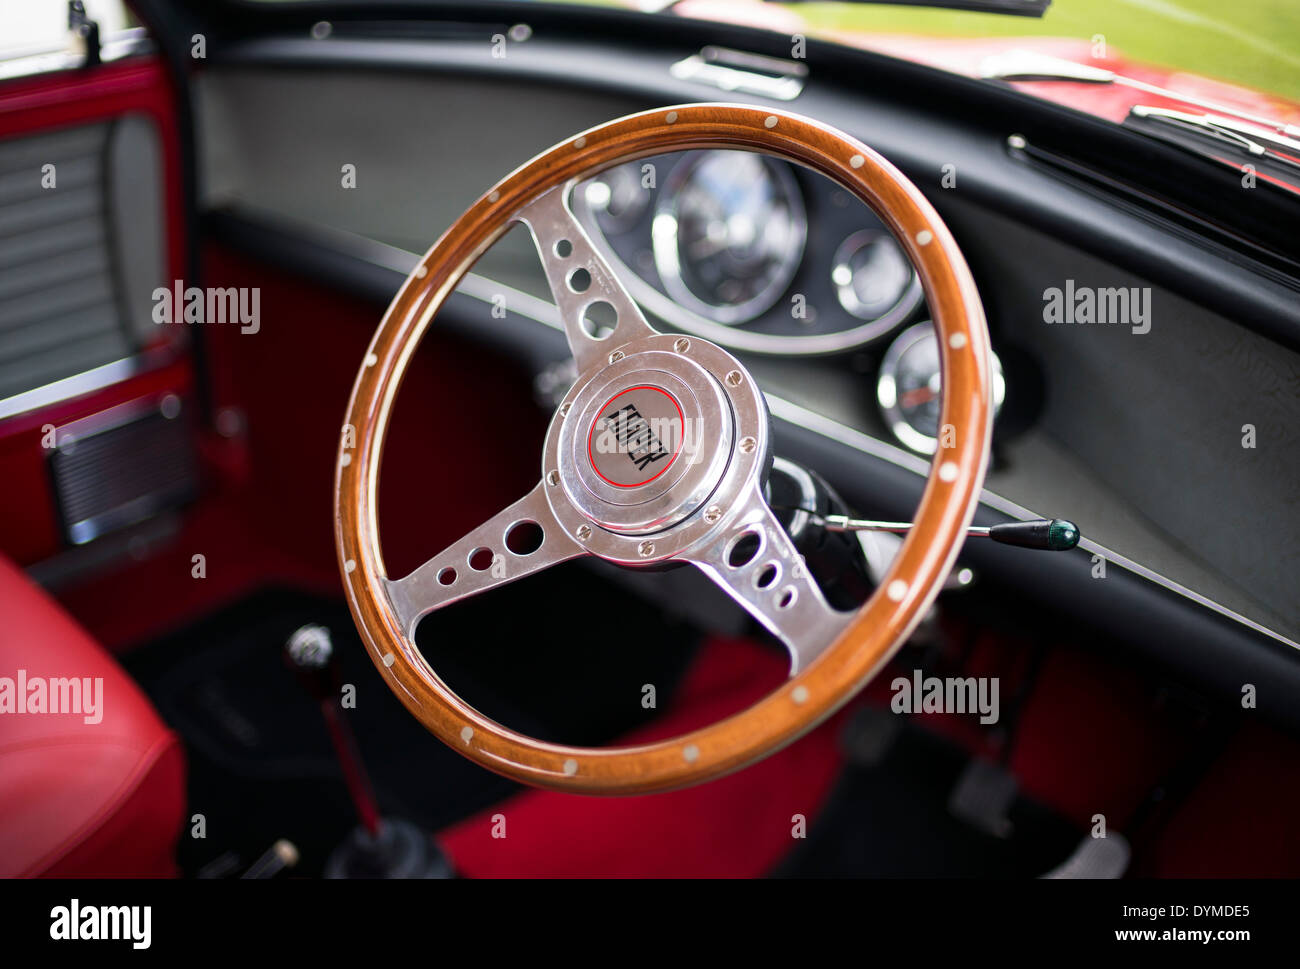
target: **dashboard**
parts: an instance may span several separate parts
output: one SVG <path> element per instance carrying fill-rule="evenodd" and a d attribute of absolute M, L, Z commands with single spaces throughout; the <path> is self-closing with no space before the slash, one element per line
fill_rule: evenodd
<path fill-rule="evenodd" d="M 1026 117 L 979 128 L 942 105 L 919 113 L 898 90 L 839 86 L 813 78 L 791 108 L 863 137 L 916 181 L 953 230 L 980 286 L 1003 379 L 992 463 L 978 521 L 1059 515 L 1078 521 L 1085 538 L 1077 555 L 1007 557 L 996 549 L 968 548 L 966 558 L 1143 650 L 1218 678 L 1226 655 L 1277 676 L 1299 647 L 1300 617 L 1295 614 L 1300 358 L 1284 339 L 1288 303 L 1270 283 L 1025 159 L 1012 138 Z M 419 43 L 279 37 L 238 43 L 208 66 L 196 89 L 203 210 L 221 242 L 385 301 L 427 247 L 494 179 L 555 142 L 613 117 L 675 101 L 716 99 L 717 92 L 671 75 L 685 42 L 591 56 L 584 45 L 534 39 L 511 60 L 488 63 L 471 44 L 445 39 Z M 925 341 L 929 313 L 873 214 L 803 171 L 764 159 L 736 162 L 722 153 L 686 151 L 592 178 L 575 195 L 574 208 L 656 326 L 701 334 L 740 352 L 767 393 L 781 454 L 816 466 L 863 512 L 891 518 L 909 514 L 928 469 L 938 383 Z M 517 353 L 554 388 L 565 353 L 545 281 L 526 233 L 519 229 L 483 256 L 444 311 L 443 326 Z M 1123 327 L 1052 326 L 1044 319 L 1044 293 L 1068 285 L 1149 290 L 1152 328 L 1141 336 Z M 370 176 L 354 194 L 333 190 L 340 159 Z M 1242 454 L 1244 423 L 1269 428 L 1269 448 Z M 1254 653 L 1225 646 L 1241 635 L 1271 644 Z M 958 173 L 955 191 L 942 183 L 948 165 Z"/>

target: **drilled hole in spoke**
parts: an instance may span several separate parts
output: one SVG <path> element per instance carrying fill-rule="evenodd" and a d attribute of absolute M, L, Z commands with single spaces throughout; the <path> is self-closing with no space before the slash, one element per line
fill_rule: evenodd
<path fill-rule="evenodd" d="M 587 306 L 583 312 L 581 323 L 583 331 L 589 336 L 595 339 L 605 339 L 611 334 L 617 325 L 618 315 L 613 305 L 605 301 L 596 301 Z"/>
<path fill-rule="evenodd" d="M 468 563 L 473 570 L 478 571 L 485 571 L 491 567 L 494 558 L 494 554 L 491 549 L 484 547 L 480 547 L 473 550 L 468 557 Z"/>
<path fill-rule="evenodd" d="M 444 586 L 449 586 L 456 581 L 457 574 L 455 569 L 448 567 L 439 571 L 437 575 L 437 581 Z"/>
<path fill-rule="evenodd" d="M 514 523 L 508 530 L 505 537 L 505 543 L 508 550 L 516 555 L 522 556 L 531 554 L 540 548 L 544 539 L 544 531 L 538 523 L 530 520 Z"/>
<path fill-rule="evenodd" d="M 726 563 L 733 568 L 739 568 L 751 562 L 759 553 L 762 544 L 760 532 L 751 530 L 743 533 L 732 540 L 728 547 L 726 554 Z"/>
<path fill-rule="evenodd" d="M 573 246 L 571 241 L 567 239 L 561 239 L 556 242 L 554 246 L 554 251 L 557 257 L 562 258 L 567 258 L 573 253 Z"/>
<path fill-rule="evenodd" d="M 754 582 L 755 587 L 761 589 L 766 589 L 773 585 L 776 581 L 779 575 L 779 570 L 776 564 L 770 562 L 765 564 L 755 577 Z"/>
<path fill-rule="evenodd" d="M 796 600 L 797 596 L 797 592 L 796 588 L 792 586 L 787 586 L 781 593 L 777 603 L 777 607 L 782 610 L 790 608 Z"/>
<path fill-rule="evenodd" d="M 567 282 L 571 291 L 578 294 L 585 293 L 591 286 L 592 278 L 590 272 L 584 268 L 579 268 L 574 270 L 569 274 Z"/>

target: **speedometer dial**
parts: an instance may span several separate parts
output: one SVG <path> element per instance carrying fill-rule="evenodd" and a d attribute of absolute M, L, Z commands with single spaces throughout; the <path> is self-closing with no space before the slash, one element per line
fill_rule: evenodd
<path fill-rule="evenodd" d="M 717 322 L 732 325 L 746 322 L 770 309 L 790 284 L 802 257 L 808 230 L 800 191 L 788 167 L 761 155 L 744 151 L 712 150 L 689 154 L 670 175 L 653 220 L 652 239 L 655 264 L 667 293 L 680 304 Z"/>

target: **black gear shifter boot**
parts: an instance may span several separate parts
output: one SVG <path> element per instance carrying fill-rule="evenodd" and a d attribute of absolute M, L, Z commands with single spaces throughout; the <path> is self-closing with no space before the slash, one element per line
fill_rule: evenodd
<path fill-rule="evenodd" d="M 382 820 L 378 833 L 373 836 L 363 826 L 358 826 L 331 854 L 324 868 L 324 877 L 334 879 L 404 879 L 453 878 L 454 874 L 450 862 L 429 835 L 409 822 L 398 819 Z"/>

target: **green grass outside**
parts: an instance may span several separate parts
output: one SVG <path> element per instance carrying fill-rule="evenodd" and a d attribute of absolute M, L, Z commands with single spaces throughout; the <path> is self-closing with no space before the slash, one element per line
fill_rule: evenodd
<path fill-rule="evenodd" d="M 861 3 L 797 3 L 785 8 L 805 18 L 809 34 L 834 39 L 837 32 L 892 33 L 962 37 L 1001 36 L 1045 36 L 1077 38 L 1091 43 L 1096 34 L 1104 36 L 1108 49 L 1133 61 L 1221 79 L 1300 102 L 1300 0 L 1054 0 L 1043 19 Z M 579 0 L 628 7 L 631 0 Z"/>
<path fill-rule="evenodd" d="M 1230 81 L 1300 101 L 1300 0 L 1055 0 L 1042 19 L 890 6 L 841 3 L 816 3 L 795 5 L 816 32 L 823 34 L 843 30 L 922 34 L 940 36 L 1062 36 L 1090 41 L 1100 33 L 1108 46 L 1131 60 Z"/>

